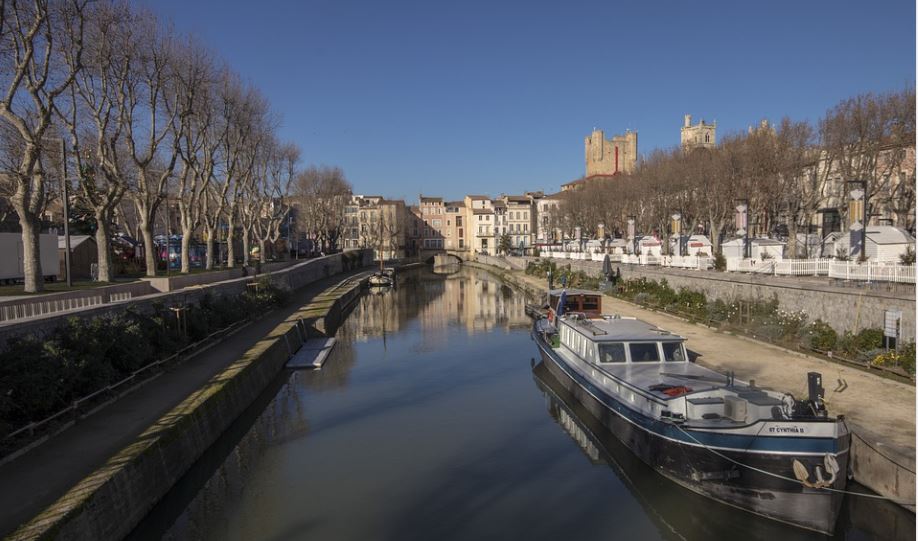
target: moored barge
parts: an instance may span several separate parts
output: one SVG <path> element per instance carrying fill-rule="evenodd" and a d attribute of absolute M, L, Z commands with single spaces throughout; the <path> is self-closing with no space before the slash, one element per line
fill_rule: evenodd
<path fill-rule="evenodd" d="M 558 381 L 640 459 L 677 484 L 725 504 L 786 523 L 831 535 L 844 495 L 850 438 L 843 417 L 831 418 L 824 407 L 820 374 L 810 373 L 807 399 L 760 388 L 690 362 L 683 338 L 631 317 L 590 317 L 577 313 L 558 315 L 551 309 L 552 321 L 541 317 L 534 322 L 533 335 L 544 363 Z"/>

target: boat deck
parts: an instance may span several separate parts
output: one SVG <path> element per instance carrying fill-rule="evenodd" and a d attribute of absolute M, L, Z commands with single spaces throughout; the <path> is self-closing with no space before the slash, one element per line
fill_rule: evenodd
<path fill-rule="evenodd" d="M 600 368 L 607 373 L 657 397 L 668 401 L 674 398 L 659 390 L 651 389 L 657 385 L 684 386 L 691 389 L 691 392 L 721 388 L 727 385 L 726 376 L 689 362 L 675 362 L 671 363 L 650 363 L 644 364 L 634 363 L 601 365 Z"/>

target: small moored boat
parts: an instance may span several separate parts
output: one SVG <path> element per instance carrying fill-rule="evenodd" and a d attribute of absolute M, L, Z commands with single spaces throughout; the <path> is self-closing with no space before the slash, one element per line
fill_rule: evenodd
<path fill-rule="evenodd" d="M 546 366 L 564 387 L 611 430 L 636 456 L 668 478 L 696 492 L 735 507 L 810 530 L 831 534 L 843 500 L 850 437 L 842 416 L 831 418 L 824 407 L 820 374 L 809 373 L 808 397 L 800 400 L 790 394 L 763 389 L 689 362 L 684 338 L 633 318 L 587 315 L 565 311 L 565 294 L 558 295 L 558 310 L 549 310 L 552 319 L 536 319 L 532 332 Z"/>
<path fill-rule="evenodd" d="M 380 272 L 376 272 L 368 278 L 368 282 L 370 286 L 377 287 L 387 287 L 392 285 L 393 279 L 388 275 L 384 273 Z"/>

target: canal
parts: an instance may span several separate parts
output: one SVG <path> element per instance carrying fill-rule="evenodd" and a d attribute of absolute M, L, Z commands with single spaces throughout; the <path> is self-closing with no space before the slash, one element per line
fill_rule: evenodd
<path fill-rule="evenodd" d="M 365 293 L 337 333 L 338 343 L 323 370 L 284 372 L 133 531 L 132 539 L 200 540 L 377 539 L 780 539 L 784 541 L 827 538 L 714 503 L 676 486 L 636 460 L 536 362 L 537 351 L 529 336 L 525 297 L 485 270 L 458 267 L 436 272 L 424 269 L 402 273 L 396 290 Z M 878 501 L 849 498 L 837 527 L 837 539 L 914 539 L 915 515 Z"/>

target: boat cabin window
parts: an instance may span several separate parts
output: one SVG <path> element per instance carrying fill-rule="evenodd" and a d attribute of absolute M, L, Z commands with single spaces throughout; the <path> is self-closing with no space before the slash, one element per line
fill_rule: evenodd
<path fill-rule="evenodd" d="M 660 361 L 659 354 L 656 341 L 649 343 L 630 343 L 629 345 L 630 357 L 632 362 L 656 362 Z"/>
<path fill-rule="evenodd" d="M 599 349 L 599 359 L 600 363 L 622 363 L 626 362 L 625 347 L 623 343 L 609 343 L 607 344 L 600 344 Z"/>
<path fill-rule="evenodd" d="M 676 342 L 663 342 L 662 345 L 664 360 L 668 362 L 682 362 L 686 361 L 686 355 L 682 343 Z"/>
<path fill-rule="evenodd" d="M 581 307 L 582 311 L 587 312 L 594 312 L 599 310 L 599 302 L 597 297 L 591 296 L 582 296 L 581 299 Z"/>

